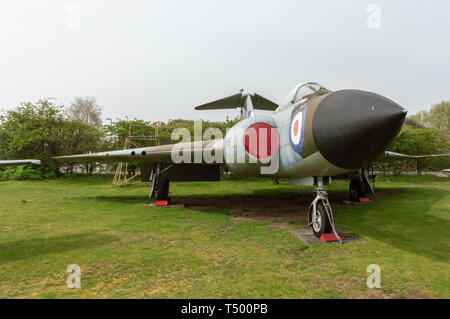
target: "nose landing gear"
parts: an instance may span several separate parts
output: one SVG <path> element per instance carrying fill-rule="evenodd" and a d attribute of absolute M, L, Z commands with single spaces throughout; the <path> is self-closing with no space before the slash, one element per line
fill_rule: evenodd
<path fill-rule="evenodd" d="M 336 231 L 334 224 L 334 220 L 332 210 L 328 198 L 326 189 L 324 187 L 323 181 L 323 177 L 317 177 L 316 187 L 316 191 L 317 195 L 310 207 L 309 212 L 308 226 L 311 226 L 313 231 L 314 235 L 319 238 L 326 234 L 332 233 L 338 240 L 342 245 L 342 240 Z"/>

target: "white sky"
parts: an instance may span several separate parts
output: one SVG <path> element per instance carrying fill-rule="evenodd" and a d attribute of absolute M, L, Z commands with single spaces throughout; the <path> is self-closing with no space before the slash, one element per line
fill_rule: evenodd
<path fill-rule="evenodd" d="M 1 0 L 0 5 L 0 108 L 6 109 L 17 106 L 21 101 L 35 101 L 40 98 L 55 97 L 59 103 L 69 104 L 74 96 L 95 96 L 104 110 L 104 117 L 134 117 L 153 121 L 179 118 L 221 120 L 227 115 L 234 116 L 236 111 L 193 111 L 194 106 L 236 93 L 241 88 L 258 93 L 279 103 L 295 84 L 305 81 L 316 81 L 333 90 L 353 88 L 377 92 L 408 108 L 411 115 L 436 103 L 450 98 L 450 1 L 393 0 L 381 1 L 350 0 L 320 1 L 237 1 L 231 0 L 213 1 L 127 1 Z M 376 3 L 381 9 L 380 29 L 367 28 L 367 5 Z M 77 29 L 73 8 L 80 10 L 80 25 Z"/>

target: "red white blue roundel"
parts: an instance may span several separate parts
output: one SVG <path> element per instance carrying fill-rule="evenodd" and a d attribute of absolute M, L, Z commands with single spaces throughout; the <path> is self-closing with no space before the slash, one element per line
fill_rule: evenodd
<path fill-rule="evenodd" d="M 297 153 L 301 153 L 303 147 L 304 135 L 304 124 L 306 112 L 306 105 L 303 108 L 293 112 L 291 119 L 289 137 L 290 135 L 290 143 L 292 147 Z"/>

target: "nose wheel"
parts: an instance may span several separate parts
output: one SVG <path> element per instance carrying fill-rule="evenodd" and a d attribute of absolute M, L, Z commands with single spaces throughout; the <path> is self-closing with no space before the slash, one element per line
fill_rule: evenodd
<path fill-rule="evenodd" d="M 322 201 L 318 201 L 316 204 L 316 209 L 312 211 L 312 225 L 311 225 L 313 232 L 315 236 L 320 238 L 320 236 L 324 233 L 330 233 L 332 230 L 331 223 L 328 217 L 326 212 L 325 207 Z"/>
<path fill-rule="evenodd" d="M 328 198 L 326 189 L 323 186 L 323 181 L 321 177 L 317 177 L 316 193 L 316 197 L 312 203 L 309 210 L 309 215 L 308 226 L 310 226 L 315 236 L 319 238 L 324 234 L 333 233 L 340 243 L 342 243 L 342 240 L 338 234 L 335 228 L 334 224 L 334 220 L 332 210 Z"/>

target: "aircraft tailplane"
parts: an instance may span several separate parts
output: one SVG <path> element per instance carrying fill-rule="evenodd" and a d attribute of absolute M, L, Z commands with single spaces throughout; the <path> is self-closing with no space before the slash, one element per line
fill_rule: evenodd
<path fill-rule="evenodd" d="M 195 107 L 196 110 L 207 110 L 230 109 L 241 108 L 241 117 L 244 118 L 253 117 L 255 114 L 254 110 L 257 109 L 274 111 L 279 105 L 271 101 L 256 93 L 252 94 L 244 94 L 241 92 L 236 94 L 208 103 Z"/>

